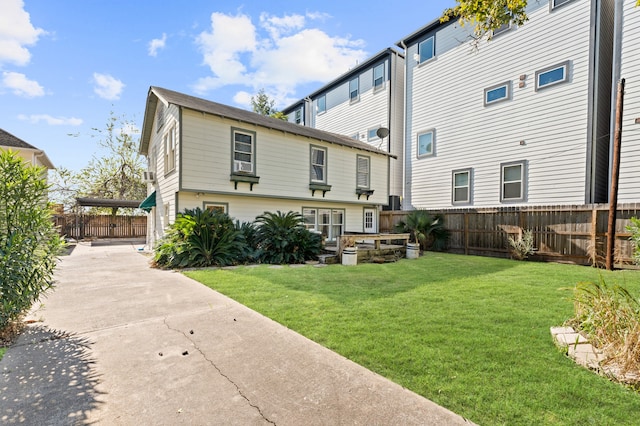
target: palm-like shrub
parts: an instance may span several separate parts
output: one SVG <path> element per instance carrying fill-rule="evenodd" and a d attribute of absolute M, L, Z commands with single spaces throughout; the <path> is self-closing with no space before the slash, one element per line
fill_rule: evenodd
<path fill-rule="evenodd" d="M 422 250 L 430 249 L 437 250 L 442 250 L 446 247 L 449 236 L 449 232 L 444 226 L 444 216 L 440 214 L 432 215 L 425 211 L 421 210 L 416 210 L 409 213 L 404 220 L 399 222 L 396 226 L 396 232 L 410 233 L 411 242 L 419 243 Z"/>
<path fill-rule="evenodd" d="M 214 266 L 223 266 L 237 263 L 242 260 L 244 249 L 244 240 L 241 233 L 234 225 L 233 220 L 225 213 L 197 208 L 179 214 L 166 236 L 162 239 L 155 252 L 154 261 L 157 266 L 173 268 Z"/>
<path fill-rule="evenodd" d="M 258 243 L 257 240 L 257 230 L 254 224 L 250 222 L 244 222 L 236 221 L 235 227 L 240 233 L 243 239 L 243 252 L 241 257 L 243 263 L 254 263 L 259 261 L 259 251 L 257 248 Z"/>
<path fill-rule="evenodd" d="M 321 250 L 321 237 L 309 231 L 304 227 L 302 215 L 292 211 L 285 213 L 278 211 L 276 213 L 266 212 L 256 218 L 256 235 L 260 259 L 263 263 L 279 264 L 302 263 L 306 260 L 315 259 Z"/>

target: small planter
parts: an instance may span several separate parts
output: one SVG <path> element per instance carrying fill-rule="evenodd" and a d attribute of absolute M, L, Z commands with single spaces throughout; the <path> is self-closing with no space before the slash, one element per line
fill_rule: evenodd
<path fill-rule="evenodd" d="M 349 266 L 353 266 L 357 265 L 357 257 L 358 253 L 357 251 L 357 247 L 346 247 L 343 249 L 342 256 L 342 264 L 345 265 Z"/>
<path fill-rule="evenodd" d="M 406 252 L 406 258 L 409 259 L 416 259 L 419 257 L 420 251 L 420 245 L 416 243 L 407 243 Z"/>

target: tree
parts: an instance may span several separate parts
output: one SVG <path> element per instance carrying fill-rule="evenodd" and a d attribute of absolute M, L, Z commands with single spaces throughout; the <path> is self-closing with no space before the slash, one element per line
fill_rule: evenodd
<path fill-rule="evenodd" d="M 287 115 L 283 114 L 282 112 L 275 109 L 275 100 L 271 99 L 265 92 L 264 89 L 260 89 L 256 95 L 251 97 L 251 103 L 253 112 L 266 116 L 268 116 L 286 121 L 288 119 Z"/>
<path fill-rule="evenodd" d="M 93 156 L 88 165 L 77 174 L 79 185 L 78 195 L 99 198 L 137 200 L 146 198 L 146 185 L 142 177 L 145 169 L 143 159 L 139 154 L 131 133 L 138 133 L 131 130 L 136 128 L 132 122 L 117 116 L 112 112 L 104 130 L 94 128 L 100 137 L 99 145 L 107 150 L 107 154 L 101 157 Z M 112 208 L 112 215 L 116 214 L 118 208 Z"/>
<path fill-rule="evenodd" d="M 53 272 L 56 265 L 56 258 L 64 243 L 54 228 L 47 199 L 48 188 L 44 169 L 27 164 L 14 152 L 0 150 L 0 330 L 19 319 L 44 292 L 53 287 Z"/>
<path fill-rule="evenodd" d="M 445 10 L 441 18 L 441 22 L 446 22 L 452 19 L 458 19 L 462 26 L 466 23 L 475 24 L 474 31 L 475 39 L 478 41 L 484 38 L 491 39 L 494 30 L 505 24 L 512 23 L 519 26 L 524 24 L 528 19 L 525 11 L 527 4 L 527 0 L 456 0 L 457 6 Z M 640 6 L 640 0 L 636 0 L 636 6 Z"/>

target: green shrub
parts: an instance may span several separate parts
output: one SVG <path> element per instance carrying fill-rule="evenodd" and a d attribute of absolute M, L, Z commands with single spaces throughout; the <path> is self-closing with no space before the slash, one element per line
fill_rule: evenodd
<path fill-rule="evenodd" d="M 65 244 L 54 228 L 47 202 L 48 186 L 44 177 L 44 169 L 26 164 L 16 153 L 0 151 L 0 330 L 24 314 L 42 294 L 53 287 L 53 274 L 56 264 L 56 257 Z"/>
<path fill-rule="evenodd" d="M 155 252 L 154 261 L 157 266 L 173 268 L 217 266 L 224 266 L 238 263 L 242 260 L 244 249 L 244 240 L 240 231 L 235 227 L 233 222 L 226 213 L 197 208 L 192 210 L 188 209 L 178 215 L 176 220 L 158 246 Z"/>
<path fill-rule="evenodd" d="M 255 225 L 250 222 L 242 222 L 236 221 L 235 228 L 241 233 L 244 243 L 243 252 L 241 257 L 242 259 L 242 263 L 254 263 L 259 262 L 259 251 L 257 248 L 258 243 L 257 240 L 257 231 Z"/>
<path fill-rule="evenodd" d="M 525 230 L 522 235 L 517 238 L 508 237 L 508 242 L 511 247 L 511 253 L 514 258 L 518 260 L 523 260 L 527 258 L 535 252 L 533 235 L 531 230 Z"/>
<path fill-rule="evenodd" d="M 630 239 L 634 245 L 634 249 L 633 254 L 635 263 L 640 266 L 640 219 L 633 217 L 630 219 L 631 223 L 627 226 L 627 230 L 631 233 Z"/>
<path fill-rule="evenodd" d="M 263 263 L 276 264 L 283 264 L 304 263 L 305 260 L 316 259 L 321 250 L 321 236 L 311 232 L 304 227 L 302 215 L 291 211 L 285 214 L 278 211 L 276 213 L 266 212 L 256 218 L 256 234 L 259 258 Z"/>
<path fill-rule="evenodd" d="M 446 248 L 449 236 L 449 232 L 444 225 L 444 216 L 440 214 L 432 215 L 425 211 L 421 210 L 415 210 L 406 215 L 405 220 L 399 222 L 396 226 L 396 232 L 411 233 L 411 242 L 419 243 L 422 250 L 432 249 L 435 250 L 442 250 Z"/>
<path fill-rule="evenodd" d="M 617 364 L 623 372 L 632 371 L 640 373 L 640 302 L 625 289 L 618 285 L 609 285 L 601 278 L 599 283 L 587 282 L 580 283 L 576 286 L 574 302 L 576 316 L 567 323 L 587 335 L 592 344 L 603 351 L 606 358 L 605 362 Z"/>

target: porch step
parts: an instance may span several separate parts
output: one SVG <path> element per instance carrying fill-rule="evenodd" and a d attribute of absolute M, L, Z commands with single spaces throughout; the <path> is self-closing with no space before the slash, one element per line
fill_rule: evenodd
<path fill-rule="evenodd" d="M 338 263 L 338 256 L 335 254 L 321 254 L 317 256 L 320 263 L 321 264 L 334 264 Z"/>

